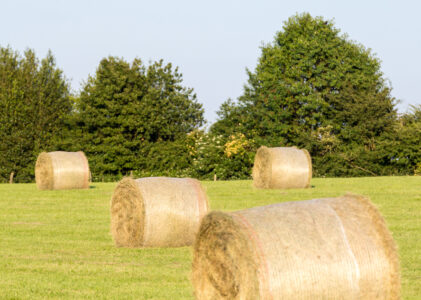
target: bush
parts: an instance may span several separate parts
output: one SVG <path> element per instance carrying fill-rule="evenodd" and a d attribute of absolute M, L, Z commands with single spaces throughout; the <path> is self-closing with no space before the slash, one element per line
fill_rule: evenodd
<path fill-rule="evenodd" d="M 253 163 L 256 148 L 253 140 L 249 140 L 242 134 L 231 135 L 227 138 L 221 135 L 214 134 L 201 131 L 194 131 L 189 136 L 190 141 L 189 145 L 192 158 L 192 169 L 190 173 L 192 176 L 203 179 L 213 179 L 214 175 L 219 179 L 246 179 L 250 178 L 251 170 Z"/>

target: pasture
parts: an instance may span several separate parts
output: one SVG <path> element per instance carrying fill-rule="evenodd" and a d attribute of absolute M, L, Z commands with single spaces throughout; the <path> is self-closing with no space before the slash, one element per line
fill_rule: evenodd
<path fill-rule="evenodd" d="M 192 250 L 188 247 L 161 249 L 156 248 L 142 249 L 115 248 L 111 237 L 109 205 L 115 183 L 92 183 L 90 190 L 48 191 L 38 191 L 35 184 L 0 184 L 0 299 L 43 299 L 47 298 L 66 299 L 192 299 L 193 295 L 190 280 Z M 288 190 L 260 190 L 253 188 L 251 181 L 232 181 L 204 182 L 212 210 L 228 211 L 280 202 L 339 196 L 347 192 L 368 195 L 382 213 L 399 247 L 402 275 L 402 299 L 421 299 L 421 177 L 371 177 L 367 178 L 316 178 L 311 181 L 312 188 Z"/>

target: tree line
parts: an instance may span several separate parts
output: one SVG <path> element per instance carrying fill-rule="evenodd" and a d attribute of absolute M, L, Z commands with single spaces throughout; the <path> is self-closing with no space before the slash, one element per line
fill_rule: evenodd
<path fill-rule="evenodd" d="M 315 176 L 345 176 L 412 175 L 421 173 L 421 105 L 404 114 L 398 114 L 396 110 L 397 100 L 391 96 L 391 87 L 381 71 L 380 61 L 370 50 L 342 35 L 332 22 L 305 13 L 293 16 L 287 20 L 272 42 L 261 47 L 261 55 L 254 70 L 247 70 L 248 78 L 242 95 L 235 101 L 228 99 L 219 108 L 217 121 L 205 130 L 204 110 L 192 88 L 184 86 L 182 76 L 178 68 L 161 60 L 146 65 L 138 58 L 129 63 L 122 58 L 112 56 L 102 59 L 95 73 L 87 79 L 77 94 L 71 93 L 70 84 L 50 52 L 41 61 L 31 49 L 21 55 L 9 47 L 0 47 L 0 182 L 6 182 L 13 171 L 16 182 L 31 182 L 34 178 L 34 164 L 39 153 L 43 151 L 84 151 L 88 157 L 94 180 L 114 180 L 131 173 L 137 176 L 163 175 L 168 176 L 189 176 L 205 179 L 216 177 L 223 179 L 249 179 L 256 149 L 260 146 L 296 146 L 308 149 L 312 156 Z"/>

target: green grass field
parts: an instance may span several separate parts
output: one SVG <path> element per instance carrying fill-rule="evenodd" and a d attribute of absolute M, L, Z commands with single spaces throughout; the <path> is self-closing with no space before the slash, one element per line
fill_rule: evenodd
<path fill-rule="evenodd" d="M 93 183 L 90 190 L 52 191 L 37 191 L 35 184 L 0 185 L 0 299 L 43 299 L 47 298 L 122 299 L 192 299 L 192 288 L 189 280 L 191 264 L 192 251 L 189 247 L 170 249 L 135 249 L 115 248 L 110 233 L 109 203 L 115 183 Z M 421 299 L 421 177 L 378 177 L 372 178 L 312 179 L 312 189 L 283 191 L 275 190 L 258 190 L 251 187 L 251 181 L 202 182 L 206 187 L 212 210 L 235 210 L 279 202 L 337 196 L 350 192 L 368 195 L 382 213 L 399 247 L 402 271 L 402 299 Z"/>

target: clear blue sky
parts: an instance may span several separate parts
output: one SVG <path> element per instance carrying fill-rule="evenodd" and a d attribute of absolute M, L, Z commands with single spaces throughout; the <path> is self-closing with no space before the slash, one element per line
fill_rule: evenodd
<path fill-rule="evenodd" d="M 296 13 L 306 12 L 334 20 L 337 27 L 352 39 L 371 49 L 382 62 L 382 70 L 393 86 L 393 96 L 403 101 L 398 107 L 400 112 L 407 111 L 409 104 L 421 104 L 421 93 L 419 89 L 421 75 L 421 1 L 411 0 L 393 1 L 389 0 L 319 1 L 305 0 L 283 1 L 279 0 L 241 1 L 218 0 L 208 1 L 169 0 L 139 1 L 41 0 L 37 1 L 3 0 L 0 5 L 0 46 L 9 46 L 21 52 L 28 48 L 34 49 L 39 57 L 43 57 L 50 48 L 57 59 L 57 63 L 71 81 L 73 89 L 77 91 L 89 74 L 93 74 L 101 59 L 109 55 L 124 57 L 127 61 L 139 56 L 145 62 L 163 59 L 178 66 L 184 77 L 184 85 L 194 88 L 200 102 L 204 104 L 206 118 L 212 123 L 216 118 L 216 112 L 222 102 L 229 97 L 235 99 L 241 94 L 247 78 L 245 68 L 254 69 L 262 43 L 271 42 L 276 32 L 281 30 L 283 22 Z"/>

